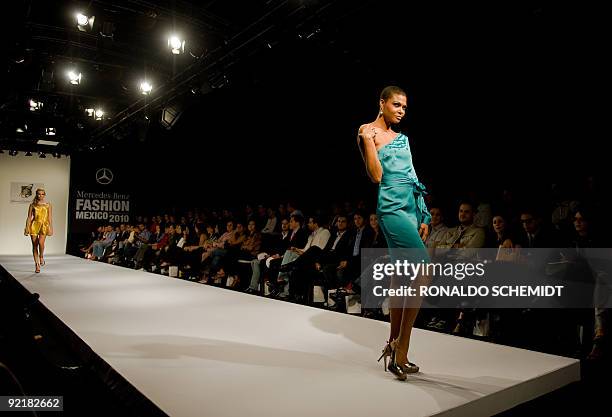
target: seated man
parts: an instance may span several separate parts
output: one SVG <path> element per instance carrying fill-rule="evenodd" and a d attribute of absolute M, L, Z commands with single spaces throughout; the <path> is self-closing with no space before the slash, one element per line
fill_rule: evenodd
<path fill-rule="evenodd" d="M 92 246 L 92 255 L 91 260 L 99 260 L 102 258 L 107 247 L 111 246 L 115 240 L 117 234 L 114 229 L 110 224 L 105 227 L 105 234 L 103 240 L 94 242 Z"/>
<path fill-rule="evenodd" d="M 289 225 L 291 232 L 289 239 L 289 247 L 283 254 L 282 258 L 274 259 L 268 265 L 270 271 L 277 270 L 283 265 L 295 260 L 299 255 L 295 249 L 304 247 L 308 238 L 302 226 L 304 219 L 301 214 L 297 213 L 290 216 Z M 278 287 L 284 288 L 287 284 L 286 276 L 278 279 L 278 281 L 270 279 L 269 281 L 272 285 L 272 294 L 277 295 L 280 290 Z"/>
<path fill-rule="evenodd" d="M 278 280 L 287 278 L 289 282 L 285 287 L 283 292 L 278 296 L 285 298 L 289 297 L 289 288 L 292 288 L 292 294 L 296 296 L 303 296 L 305 291 L 309 288 L 309 282 L 307 272 L 314 267 L 314 263 L 318 260 L 330 237 L 330 232 L 325 228 L 320 225 L 321 222 L 318 216 L 310 216 L 307 225 L 310 232 L 307 242 L 303 248 L 294 248 L 293 252 L 297 254 L 297 258 L 292 262 L 281 266 L 281 273 Z"/>
<path fill-rule="evenodd" d="M 257 254 L 256 259 L 251 260 L 251 267 L 252 273 L 249 286 L 246 291 L 248 293 L 255 293 L 257 290 L 262 272 L 263 271 L 270 266 L 270 262 L 277 259 L 282 259 L 282 256 L 289 247 L 291 234 L 290 232 L 288 219 L 283 219 L 281 222 L 281 233 L 266 243 L 268 247 L 264 247 L 264 251 Z"/>
<path fill-rule="evenodd" d="M 355 292 L 359 291 L 361 271 L 361 250 L 364 248 L 371 248 L 374 237 L 374 232 L 370 225 L 366 223 L 365 213 L 358 209 L 353 216 L 354 229 L 350 236 L 351 240 L 349 246 L 351 249 L 351 256 L 348 257 L 346 267 L 342 270 L 340 275 L 341 279 L 341 284 L 345 290 Z"/>
<path fill-rule="evenodd" d="M 351 255 L 353 247 L 351 247 L 351 236 L 348 230 L 348 217 L 345 215 L 339 215 L 337 218 L 336 229 L 335 233 L 331 236 L 326 247 L 321 255 L 320 259 L 315 264 L 316 270 L 323 273 L 325 287 L 329 289 L 332 288 L 337 288 L 342 279 L 344 271 L 348 264 L 348 261 Z"/>
<path fill-rule="evenodd" d="M 475 212 L 473 204 L 467 201 L 462 201 L 459 207 L 458 218 L 460 224 L 454 228 L 450 228 L 442 244 L 444 247 L 451 248 L 481 248 L 484 246 L 486 237 L 484 229 L 475 225 L 474 222 L 474 218 Z"/>

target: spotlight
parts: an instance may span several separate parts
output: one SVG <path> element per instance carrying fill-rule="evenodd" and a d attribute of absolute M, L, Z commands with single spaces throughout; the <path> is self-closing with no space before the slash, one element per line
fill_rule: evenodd
<path fill-rule="evenodd" d="M 150 94 L 152 90 L 152 85 L 147 81 L 145 80 L 140 83 L 140 90 L 143 95 L 148 95 Z"/>
<path fill-rule="evenodd" d="M 185 42 L 185 40 L 181 39 L 179 36 L 175 35 L 171 35 L 168 39 L 168 46 L 173 54 L 177 55 L 184 52 Z"/>
<path fill-rule="evenodd" d="M 55 136 L 56 134 L 56 129 L 51 127 L 52 128 L 46 128 L 46 135 L 49 136 Z"/>
<path fill-rule="evenodd" d="M 77 27 L 79 31 L 90 31 L 93 27 L 95 16 L 90 16 L 92 17 L 87 16 L 82 13 L 78 12 L 76 16 Z"/>
<path fill-rule="evenodd" d="M 23 124 L 25 125 L 16 128 L 16 133 L 25 133 L 23 132 L 27 131 L 27 124 Z"/>
<path fill-rule="evenodd" d="M 29 151 L 25 153 L 25 156 L 32 156 L 32 153 Z"/>
<path fill-rule="evenodd" d="M 102 109 L 96 109 L 95 112 L 95 120 L 102 120 L 103 117 L 105 113 L 104 112 Z"/>
<path fill-rule="evenodd" d="M 38 141 L 37 139 L 37 144 L 42 145 L 55 146 L 59 145 L 59 142 L 55 141 L 47 140 L 43 139 L 39 139 Z"/>
<path fill-rule="evenodd" d="M 33 100 L 35 99 L 30 99 L 29 102 L 30 111 L 38 111 L 42 109 L 43 105 L 43 103 L 39 101 Z"/>
<path fill-rule="evenodd" d="M 43 152 L 39 152 L 39 158 L 46 158 L 46 154 Z"/>
<path fill-rule="evenodd" d="M 10 156 L 16 156 L 18 153 L 18 151 L 14 150 L 10 150 L 9 153 Z"/>
<path fill-rule="evenodd" d="M 82 75 L 81 73 L 74 70 L 71 70 L 67 72 L 67 76 L 69 80 L 70 84 L 77 85 L 79 85 L 81 80 Z"/>
<path fill-rule="evenodd" d="M 58 159 L 62 158 L 61 157 L 61 154 L 58 152 L 54 152 L 53 151 L 52 156 Z"/>
<path fill-rule="evenodd" d="M 85 114 L 86 113 L 88 117 L 94 117 L 95 111 L 93 108 L 86 108 L 85 110 Z"/>
<path fill-rule="evenodd" d="M 178 101 L 174 101 L 163 108 L 160 122 L 162 126 L 169 130 L 174 126 L 181 115 L 182 115 L 183 109 L 182 103 Z"/>

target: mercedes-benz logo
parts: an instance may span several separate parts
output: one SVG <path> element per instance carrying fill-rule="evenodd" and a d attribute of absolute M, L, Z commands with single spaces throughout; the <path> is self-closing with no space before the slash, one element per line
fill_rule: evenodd
<path fill-rule="evenodd" d="M 107 168 L 101 168 L 96 171 L 96 180 L 99 184 L 103 185 L 107 185 L 111 183 L 113 179 L 113 174 L 111 170 Z"/>

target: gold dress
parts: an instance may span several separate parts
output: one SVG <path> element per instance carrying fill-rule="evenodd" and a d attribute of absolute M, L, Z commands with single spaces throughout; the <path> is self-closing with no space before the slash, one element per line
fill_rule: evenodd
<path fill-rule="evenodd" d="M 28 234 L 36 236 L 41 235 L 48 235 L 49 231 L 49 204 L 37 206 L 38 205 L 32 205 L 34 217 L 33 221 L 31 223 L 29 230 L 27 230 Z"/>

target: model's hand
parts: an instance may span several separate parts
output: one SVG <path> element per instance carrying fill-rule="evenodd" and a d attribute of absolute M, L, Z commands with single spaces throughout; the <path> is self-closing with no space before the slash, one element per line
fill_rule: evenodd
<path fill-rule="evenodd" d="M 338 268 L 337 266 L 337 270 L 342 270 L 346 268 L 348 263 L 346 260 L 344 260 L 340 262 Z"/>
<path fill-rule="evenodd" d="M 427 224 L 423 223 L 422 223 L 420 228 L 419 231 L 419 235 L 420 235 L 422 240 L 425 241 L 427 238 L 429 234 L 429 228 Z"/>
<path fill-rule="evenodd" d="M 370 142 L 374 143 L 377 131 L 375 127 L 365 126 L 358 135 L 367 143 Z"/>

